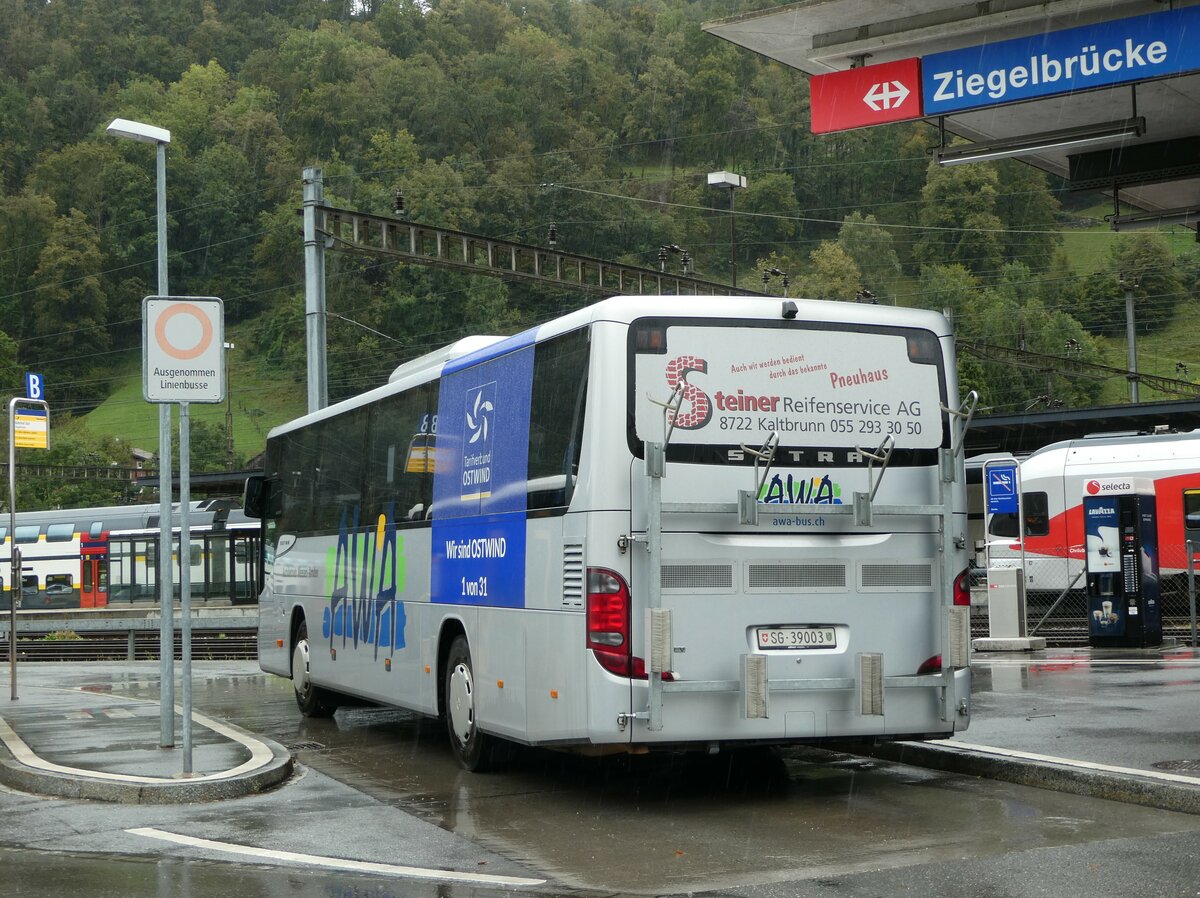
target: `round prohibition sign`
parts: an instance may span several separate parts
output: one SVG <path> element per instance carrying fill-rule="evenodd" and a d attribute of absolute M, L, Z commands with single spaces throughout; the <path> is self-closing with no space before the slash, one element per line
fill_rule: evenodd
<path fill-rule="evenodd" d="M 212 344 L 213 336 L 213 327 L 208 315 L 197 306 L 191 303 L 176 303 L 159 316 L 155 324 L 155 338 L 160 348 L 171 357 L 184 361 L 195 359 L 204 353 Z M 200 337 L 190 348 L 177 346 L 168 338 L 167 329 L 170 320 L 179 315 L 188 315 L 200 328 Z M 174 331 L 178 337 L 181 327 L 190 337 L 194 328 L 184 321 L 180 321 Z"/>

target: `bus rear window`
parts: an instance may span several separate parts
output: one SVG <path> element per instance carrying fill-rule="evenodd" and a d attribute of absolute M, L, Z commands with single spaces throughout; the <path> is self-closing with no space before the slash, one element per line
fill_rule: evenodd
<path fill-rule="evenodd" d="M 888 440 L 896 447 L 891 464 L 928 464 L 936 451 L 949 445 L 949 425 L 943 410 L 947 395 L 941 345 L 936 335 L 929 330 L 875 325 L 803 321 L 713 321 L 681 319 L 645 319 L 632 324 L 630 334 L 630 448 L 639 457 L 643 443 L 664 440 L 664 417 L 672 424 L 667 456 L 675 460 L 731 464 L 754 464 L 745 447 L 760 448 L 774 432 L 779 439 L 774 466 L 839 465 L 862 464 L 860 449 L 873 450 Z M 663 403 L 675 409 L 664 414 Z"/>

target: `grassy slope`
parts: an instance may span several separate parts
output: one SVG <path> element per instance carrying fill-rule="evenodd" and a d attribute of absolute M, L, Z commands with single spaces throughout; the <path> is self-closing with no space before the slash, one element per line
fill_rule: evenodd
<path fill-rule="evenodd" d="M 1138 368 L 1141 372 L 1179 379 L 1200 381 L 1200 336 L 1194 327 L 1195 315 L 1200 309 L 1200 302 L 1190 299 L 1181 304 L 1173 321 L 1167 328 L 1154 334 L 1137 336 Z M 1080 219 L 1093 219 L 1096 224 L 1064 233 L 1064 247 L 1077 273 L 1085 273 L 1103 269 L 1108 251 L 1117 236 L 1102 219 L 1113 212 L 1111 206 L 1103 204 L 1076 213 Z M 1128 347 L 1124 338 L 1099 338 L 1098 344 L 1103 356 L 1102 364 L 1126 369 L 1128 362 Z M 1196 233 L 1179 225 L 1162 230 L 1176 254 L 1194 251 L 1196 246 Z M 1121 404 L 1129 401 L 1129 384 L 1121 378 L 1115 378 L 1105 383 L 1101 398 L 1101 404 Z M 1141 385 L 1139 389 L 1139 402 L 1184 398 L 1176 394 L 1169 394 Z M 1176 371 L 1176 362 L 1183 362 L 1190 369 L 1186 375 Z"/>
<path fill-rule="evenodd" d="M 235 451 L 241 457 L 251 457 L 262 451 L 269 428 L 301 415 L 306 411 L 306 388 L 304 383 L 281 377 L 277 370 L 267 371 L 250 352 L 235 348 L 229 354 L 229 362 Z M 93 432 L 119 437 L 133 447 L 157 453 L 159 440 L 159 411 L 157 405 L 148 403 L 143 399 L 141 361 L 139 356 L 136 363 L 128 372 L 125 384 L 85 418 L 83 423 Z M 227 404 L 193 404 L 189 406 L 191 422 L 204 421 L 214 425 L 224 432 Z M 226 335 L 229 342 L 250 346 L 249 340 L 239 341 L 234 327 Z M 174 439 L 178 439 L 178 414 L 176 410 L 172 428 Z"/>

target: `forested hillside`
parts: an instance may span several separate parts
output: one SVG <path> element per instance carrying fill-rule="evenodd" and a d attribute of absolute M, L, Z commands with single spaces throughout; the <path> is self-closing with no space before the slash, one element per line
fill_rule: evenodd
<path fill-rule="evenodd" d="M 255 422 L 237 441 L 241 459 L 252 454 L 266 427 L 304 407 L 303 255 L 298 213 L 303 166 L 322 166 L 328 203 L 389 215 L 399 188 L 410 219 L 536 243 L 555 225 L 560 249 L 656 268 L 662 244 L 687 247 L 700 278 L 729 279 L 729 196 L 706 185 L 705 172 L 736 169 L 750 180 L 736 200 L 739 283 L 760 285 L 764 267 L 788 271 L 792 294 L 846 301 L 869 289 L 878 301 L 951 310 L 962 338 L 1101 362 L 1108 338 L 1124 335 L 1124 302 L 1117 272 L 1138 276 L 1139 327 L 1159 332 L 1194 301 L 1200 264 L 1155 233 L 1116 238 L 1076 211 L 1097 201 L 1068 194 L 1019 161 L 940 168 L 929 163 L 935 132 L 921 123 L 817 137 L 809 133 L 807 83 L 799 74 L 702 33 L 701 23 L 749 8 L 730 0 L 521 0 L 358 0 L 192 0 L 147 5 L 120 0 L 13 0 L 0 20 L 0 377 L 18 393 L 24 370 L 47 376 L 61 457 L 127 460 L 127 446 L 157 447 L 156 414 L 126 390 L 139 422 L 118 433 L 122 446 L 72 430 L 67 419 L 89 413 L 140 374 L 140 300 L 157 290 L 154 149 L 104 133 L 114 116 L 170 129 L 167 171 L 171 293 L 222 297 L 229 331 L 238 337 L 238 414 Z M 328 255 L 330 393 L 335 400 L 378 384 L 397 363 L 469 332 L 506 333 L 587 302 L 586 297 L 442 271 Z M 1098 401 L 1105 384 L 963 357 L 962 378 L 996 411 Z M 224 463 L 220 416 L 200 428 L 198 470 Z M 1145 368 L 1174 376 L 1167 354 Z"/>

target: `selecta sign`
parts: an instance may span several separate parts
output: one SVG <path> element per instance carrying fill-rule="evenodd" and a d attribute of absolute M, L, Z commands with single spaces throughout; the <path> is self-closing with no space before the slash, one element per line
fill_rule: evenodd
<path fill-rule="evenodd" d="M 1200 68 L 1200 6 L 1062 30 L 932 55 L 922 59 L 922 95 L 924 115 L 931 116 L 1179 74 Z"/>
<path fill-rule="evenodd" d="M 1084 26 L 816 76 L 810 78 L 812 133 L 826 133 L 878 124 L 941 115 L 1187 73 L 1200 68 L 1200 5 Z"/>

